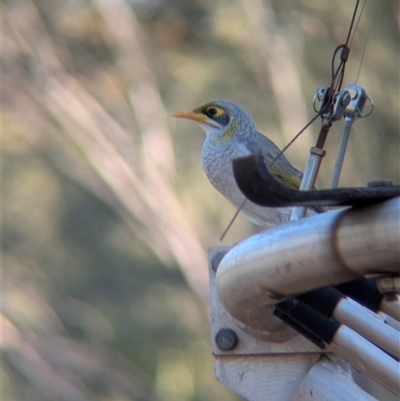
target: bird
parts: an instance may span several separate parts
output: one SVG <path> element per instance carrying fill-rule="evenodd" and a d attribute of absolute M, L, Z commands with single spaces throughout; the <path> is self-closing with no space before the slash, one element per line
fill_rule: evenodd
<path fill-rule="evenodd" d="M 261 226 L 272 226 L 288 222 L 290 218 L 292 207 L 272 208 L 258 205 L 246 198 L 239 188 L 234 177 L 232 159 L 253 155 L 261 155 L 270 173 L 280 182 L 291 189 L 299 189 L 303 175 L 301 171 L 294 167 L 286 157 L 275 143 L 266 136 L 257 131 L 254 121 L 248 112 L 238 105 L 228 100 L 218 99 L 206 103 L 190 111 L 175 112 L 174 117 L 188 119 L 198 123 L 207 135 L 201 150 L 201 159 L 204 171 L 209 181 L 235 208 L 240 209 L 241 214 L 254 224 Z M 280 156 L 271 164 L 278 155 Z"/>

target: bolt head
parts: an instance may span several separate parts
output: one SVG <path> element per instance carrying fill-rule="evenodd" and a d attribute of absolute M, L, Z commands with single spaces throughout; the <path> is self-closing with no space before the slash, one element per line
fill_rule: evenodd
<path fill-rule="evenodd" d="M 325 90 L 323 89 L 319 89 L 317 93 L 317 97 L 319 101 L 322 101 L 323 99 L 325 94 Z"/>
<path fill-rule="evenodd" d="M 221 328 L 216 335 L 215 338 L 216 343 L 219 349 L 225 351 L 229 351 L 235 348 L 238 343 L 238 338 L 234 330 L 233 330 L 229 328 Z"/>
<path fill-rule="evenodd" d="M 351 97 L 349 93 L 348 93 L 344 94 L 344 95 L 342 99 L 342 105 L 347 106 L 348 106 L 351 100 Z"/>
<path fill-rule="evenodd" d="M 357 99 L 359 94 L 358 95 L 358 91 L 353 88 L 350 88 L 346 91 L 348 91 L 352 100 L 353 100 Z"/>

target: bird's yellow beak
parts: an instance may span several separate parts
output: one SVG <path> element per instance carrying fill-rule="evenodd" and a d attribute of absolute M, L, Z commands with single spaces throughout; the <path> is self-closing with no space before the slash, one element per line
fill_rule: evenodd
<path fill-rule="evenodd" d="M 207 116 L 205 114 L 197 112 L 191 111 L 181 111 L 173 114 L 174 117 L 181 118 L 189 119 L 199 123 L 203 122 L 203 123 L 208 121 L 209 120 Z"/>
<path fill-rule="evenodd" d="M 188 119 L 196 122 L 200 124 L 206 124 L 215 127 L 219 127 L 219 125 L 208 117 L 208 116 L 203 113 L 194 111 L 181 111 L 173 114 L 174 117 Z"/>

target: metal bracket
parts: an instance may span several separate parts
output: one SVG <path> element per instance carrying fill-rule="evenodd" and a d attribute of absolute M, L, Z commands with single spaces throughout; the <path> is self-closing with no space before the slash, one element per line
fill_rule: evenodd
<path fill-rule="evenodd" d="M 328 121 L 337 121 L 343 118 L 346 110 L 350 103 L 351 99 L 351 95 L 346 89 L 337 93 L 335 93 L 332 99 L 329 99 L 329 87 L 327 87 L 318 89 L 314 95 L 313 102 L 313 107 L 315 112 L 319 113 L 323 111 L 323 117 L 326 117 Z M 329 106 L 326 105 L 330 102 Z"/>
<path fill-rule="evenodd" d="M 211 319 L 212 349 L 214 360 L 214 371 L 216 379 L 246 399 L 253 401 L 262 401 L 267 396 L 277 401 L 289 401 L 309 372 L 323 355 L 332 355 L 329 351 L 320 349 L 287 326 L 278 318 L 274 317 L 281 328 L 275 332 L 267 332 L 251 328 L 233 318 L 224 308 L 218 298 L 215 285 L 216 272 L 220 261 L 230 247 L 211 247 L 209 252 L 210 299 Z M 271 314 L 273 308 L 267 306 L 265 313 L 271 308 Z M 286 380 L 288 375 L 291 380 Z"/>
<path fill-rule="evenodd" d="M 232 163 L 235 178 L 239 187 L 246 197 L 253 202 L 262 206 L 272 207 L 293 206 L 351 206 L 355 207 L 371 205 L 382 202 L 389 199 L 400 196 L 400 185 L 380 187 L 368 187 L 344 188 L 304 191 L 290 189 L 279 182 L 270 174 L 261 155 L 257 155 L 234 159 Z"/>
<path fill-rule="evenodd" d="M 349 93 L 351 99 L 344 113 L 345 117 L 350 117 L 354 119 L 361 117 L 362 118 L 369 116 L 373 110 L 374 104 L 373 100 L 368 96 L 365 89 L 359 85 L 355 84 L 351 84 L 346 86 L 345 90 Z M 364 112 L 364 107 L 367 101 L 369 102 L 369 108 Z"/>

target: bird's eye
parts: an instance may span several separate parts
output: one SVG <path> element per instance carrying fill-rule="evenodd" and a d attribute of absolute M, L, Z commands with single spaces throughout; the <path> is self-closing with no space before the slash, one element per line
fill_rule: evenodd
<path fill-rule="evenodd" d="M 218 109 L 215 107 L 211 106 L 207 108 L 206 112 L 207 116 L 212 118 L 213 117 L 217 116 L 218 112 Z"/>

